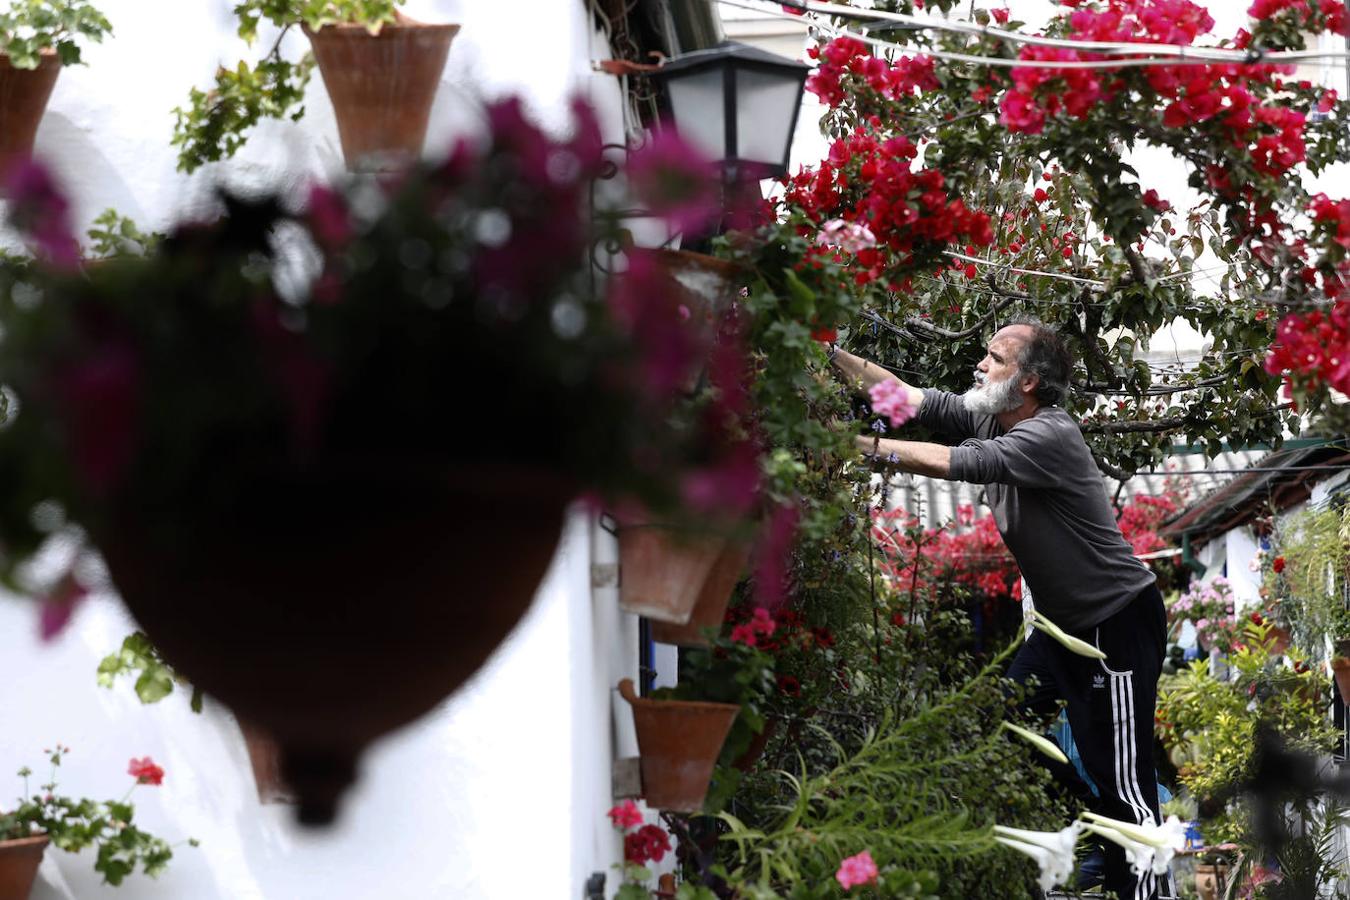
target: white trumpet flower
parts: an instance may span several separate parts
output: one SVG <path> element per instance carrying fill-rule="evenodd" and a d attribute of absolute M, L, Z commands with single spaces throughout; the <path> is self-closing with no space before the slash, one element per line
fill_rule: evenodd
<path fill-rule="evenodd" d="M 1031 857 L 1037 862 L 1039 869 L 1038 883 L 1043 892 L 1048 892 L 1057 885 L 1066 883 L 1073 873 L 1075 868 L 1074 849 L 1078 835 L 1084 827 L 1082 823 L 1076 822 L 1059 832 L 1035 832 L 998 826 L 994 827 L 996 841 Z"/>
<path fill-rule="evenodd" d="M 1174 854 L 1184 848 L 1186 827 L 1176 815 L 1170 816 L 1160 825 L 1143 825 L 1117 820 L 1091 812 L 1086 812 L 1082 815 L 1090 821 L 1085 828 L 1124 847 L 1136 874 L 1141 874 L 1150 867 L 1156 875 L 1165 873 Z"/>
<path fill-rule="evenodd" d="M 1036 628 L 1044 632 L 1074 653 L 1085 657 L 1102 660 L 1106 659 L 1106 654 L 1090 644 L 1065 632 L 1037 611 L 1033 609 L 1030 614 L 1030 623 Z"/>
<path fill-rule="evenodd" d="M 1045 755 L 1067 765 L 1069 761 L 1059 746 L 1049 739 L 1025 728 L 1003 720 L 1001 725 L 1025 740 Z"/>

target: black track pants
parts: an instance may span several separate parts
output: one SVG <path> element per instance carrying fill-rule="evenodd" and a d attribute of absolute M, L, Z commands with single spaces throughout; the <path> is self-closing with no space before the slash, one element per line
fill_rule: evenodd
<path fill-rule="evenodd" d="M 1162 598 L 1156 586 L 1150 586 L 1126 607 L 1094 628 L 1074 634 L 1107 654 L 1105 661 L 1076 655 L 1041 631 L 1034 631 L 1013 659 L 1007 676 L 1024 685 L 1034 676 L 1036 685 L 1025 703 L 1038 712 L 1053 712 L 1055 700 L 1066 700 L 1068 721 L 1084 765 L 1101 794 L 1089 804 L 1098 813 L 1131 823 L 1160 824 L 1153 753 L 1153 730 L 1158 680 L 1165 651 L 1166 620 Z M 1118 845 L 1106 841 L 1105 887 L 1123 900 L 1153 900 L 1157 895 L 1157 878 L 1150 873 L 1136 879 Z M 1091 793 L 1071 767 L 1052 763 L 1050 768 L 1075 796 L 1090 798 Z"/>

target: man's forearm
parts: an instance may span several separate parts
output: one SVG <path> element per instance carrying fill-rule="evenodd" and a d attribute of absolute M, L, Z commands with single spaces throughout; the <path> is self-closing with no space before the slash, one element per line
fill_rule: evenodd
<path fill-rule="evenodd" d="M 861 382 L 864 392 L 876 384 L 885 381 L 897 382 L 907 389 L 911 405 L 918 406 L 922 401 L 922 391 L 899 378 L 881 366 L 843 350 L 835 350 L 833 364 L 849 382 Z"/>
<path fill-rule="evenodd" d="M 949 478 L 951 449 L 941 444 L 890 439 L 880 439 L 863 435 L 856 439 L 857 445 L 864 453 L 885 458 L 904 471 L 920 475 L 942 478 Z"/>

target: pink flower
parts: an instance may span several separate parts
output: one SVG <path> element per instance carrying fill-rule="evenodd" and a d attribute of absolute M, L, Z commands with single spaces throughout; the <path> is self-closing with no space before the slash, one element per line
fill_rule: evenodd
<path fill-rule="evenodd" d="M 1003 8 L 994 8 L 990 10 L 991 14 L 996 22 L 999 24 L 1003 24 L 1008 22 L 1010 15 L 1010 10 L 1005 7 Z"/>
<path fill-rule="evenodd" d="M 0 196 L 9 201 L 8 215 L 13 225 L 33 241 L 41 255 L 60 268 L 72 269 L 78 266 L 80 258 L 80 247 L 73 234 L 68 218 L 69 205 L 45 166 L 28 159 L 20 159 L 4 171 L 0 171 Z"/>
<path fill-rule="evenodd" d="M 872 408 L 877 414 L 887 416 L 892 427 L 898 427 L 913 418 L 919 409 L 910 402 L 909 391 L 900 382 L 887 380 L 873 385 L 869 392 Z"/>
<path fill-rule="evenodd" d="M 630 799 L 613 807 L 606 814 L 611 820 L 615 828 L 625 830 L 641 825 L 643 820 L 642 814 L 635 803 Z"/>
<path fill-rule="evenodd" d="M 864 885 L 875 883 L 878 876 L 878 869 L 869 852 L 865 850 L 856 855 L 843 860 L 835 876 L 842 888 L 848 890 L 855 886 Z"/>
<path fill-rule="evenodd" d="M 824 223 L 816 239 L 818 245 L 836 247 L 848 253 L 856 253 L 862 250 L 875 247 L 877 243 L 876 237 L 866 225 L 835 218 Z"/>
<path fill-rule="evenodd" d="M 141 759 L 131 758 L 127 773 L 136 778 L 138 784 L 145 784 L 156 786 L 161 785 L 164 775 L 164 770 L 153 762 L 149 756 Z"/>
<path fill-rule="evenodd" d="M 648 210 L 666 219 L 675 230 L 687 232 L 701 228 L 718 216 L 721 208 L 718 169 L 705 155 L 670 128 L 658 132 L 650 141 L 630 155 L 627 173 L 633 191 Z"/>
<path fill-rule="evenodd" d="M 348 207 L 345 199 L 341 193 L 323 185 L 313 184 L 310 189 L 307 207 L 307 214 L 314 234 L 322 244 L 331 249 L 339 249 L 345 246 L 353 236 L 353 227 Z"/>

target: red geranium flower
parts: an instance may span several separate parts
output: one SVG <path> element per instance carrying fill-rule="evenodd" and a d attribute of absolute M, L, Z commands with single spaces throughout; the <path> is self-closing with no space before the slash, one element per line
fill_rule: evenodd
<path fill-rule="evenodd" d="M 630 799 L 611 808 L 607 813 L 615 828 L 626 830 L 642 824 L 642 815 L 635 803 Z"/>
<path fill-rule="evenodd" d="M 1272 569 L 1277 574 L 1283 571 L 1285 567 L 1285 558 L 1282 556 L 1276 556 L 1272 562 Z"/>
<path fill-rule="evenodd" d="M 153 762 L 152 758 L 148 757 L 140 759 L 132 758 L 129 763 L 128 773 L 136 779 L 138 784 L 145 784 L 156 786 L 161 785 L 164 775 L 164 770 Z"/>

